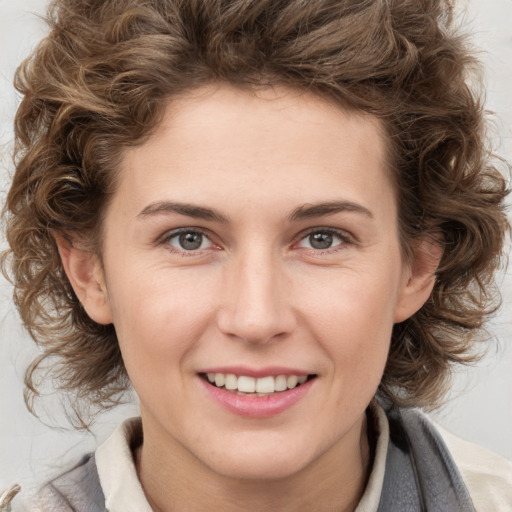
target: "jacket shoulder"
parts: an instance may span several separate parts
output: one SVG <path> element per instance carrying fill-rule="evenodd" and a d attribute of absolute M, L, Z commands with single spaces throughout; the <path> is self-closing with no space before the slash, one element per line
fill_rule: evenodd
<path fill-rule="evenodd" d="M 512 512 L 512 462 L 483 447 L 461 439 L 441 427 L 437 427 L 453 457 L 471 496 L 477 512 L 486 512 L 491 510 L 495 512 Z"/>
<path fill-rule="evenodd" d="M 38 512 L 105 512 L 105 502 L 98 474 L 94 455 L 91 454 L 84 457 L 78 465 L 44 485 L 35 497 L 31 510 Z"/>

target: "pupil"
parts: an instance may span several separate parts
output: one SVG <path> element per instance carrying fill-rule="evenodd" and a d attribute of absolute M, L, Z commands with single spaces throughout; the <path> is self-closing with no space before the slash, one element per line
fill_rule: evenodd
<path fill-rule="evenodd" d="M 333 242 L 333 238 L 331 234 L 325 233 L 315 233 L 310 235 L 310 243 L 313 248 L 318 249 L 326 249 L 331 247 Z"/>
<path fill-rule="evenodd" d="M 199 233 L 184 233 L 179 236 L 179 241 L 182 248 L 186 250 L 193 250 L 197 249 L 201 246 L 202 242 L 202 235 Z"/>

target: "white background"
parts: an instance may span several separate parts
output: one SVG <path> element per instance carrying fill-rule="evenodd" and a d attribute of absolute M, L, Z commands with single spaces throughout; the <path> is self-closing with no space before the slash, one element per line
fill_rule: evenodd
<path fill-rule="evenodd" d="M 20 326 L 19 319 L 12 304 L 10 285 L 0 278 L 0 490 L 13 482 L 18 482 L 28 488 L 76 460 L 105 438 L 122 417 L 136 414 L 136 404 L 125 406 L 114 413 L 102 416 L 93 428 L 94 435 L 86 435 L 52 429 L 42 424 L 25 410 L 22 395 L 23 373 L 28 363 L 37 353 L 33 344 Z M 484 360 L 475 368 L 464 369 L 456 377 L 450 402 L 436 413 L 437 420 L 460 436 L 488 447 L 512 460 L 512 269 L 502 279 L 504 305 L 499 314 L 492 322 L 491 329 L 497 340 Z M 466 6 L 465 23 L 471 27 L 477 47 L 482 49 L 481 57 L 486 65 L 487 107 L 497 113 L 495 146 L 499 153 L 512 162 L 512 95 L 509 91 L 512 83 L 512 0 L 466 0 L 462 5 Z M 33 13 L 44 13 L 46 0 L 0 0 L 0 200 L 2 204 L 12 170 L 9 153 L 12 146 L 12 120 L 18 99 L 11 85 L 14 68 L 44 34 L 44 25 Z M 56 412 L 48 421 L 65 427 L 65 419 Z"/>

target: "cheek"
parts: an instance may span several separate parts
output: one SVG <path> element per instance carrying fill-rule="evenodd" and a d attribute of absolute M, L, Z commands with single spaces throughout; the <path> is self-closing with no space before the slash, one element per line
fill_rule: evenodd
<path fill-rule="evenodd" d="M 387 358 L 391 338 L 396 298 L 396 285 L 394 280 L 372 278 L 370 273 L 347 276 L 345 279 L 330 280 L 329 294 L 314 292 L 314 288 L 310 287 L 308 304 L 303 306 L 302 310 L 307 312 L 306 321 L 309 325 L 313 336 L 328 355 L 336 375 L 346 381 L 379 384 Z"/>
<path fill-rule="evenodd" d="M 131 280 L 116 279 L 117 275 L 113 275 L 111 286 L 110 297 L 116 331 L 126 368 L 135 387 L 140 375 L 145 379 L 165 373 L 165 379 L 171 379 L 178 372 L 169 372 L 169 364 L 177 366 L 184 364 L 188 353 L 192 350 L 209 324 L 214 313 L 211 297 L 204 293 L 206 284 L 199 285 L 179 273 L 171 276 L 164 272 L 154 272 L 159 277 L 152 279 L 152 273 L 145 270 L 139 274 L 133 271 Z"/>
<path fill-rule="evenodd" d="M 380 382 L 388 354 L 392 330 L 392 324 L 389 314 L 382 315 L 378 313 L 374 315 L 367 315 L 361 314 L 357 304 L 349 303 L 342 314 L 338 311 L 332 311 L 332 320 L 324 325 L 324 332 L 317 336 L 323 346 L 324 350 L 329 353 L 336 374 L 340 374 L 344 380 L 363 382 Z"/>

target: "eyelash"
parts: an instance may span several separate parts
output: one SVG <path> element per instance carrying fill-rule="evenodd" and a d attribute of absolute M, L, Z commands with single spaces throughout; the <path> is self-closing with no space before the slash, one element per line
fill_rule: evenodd
<path fill-rule="evenodd" d="M 320 249 L 312 247 L 301 247 L 317 257 L 327 253 L 331 254 L 344 249 L 349 245 L 355 244 L 353 237 L 348 233 L 342 230 L 337 230 L 332 228 L 316 227 L 300 234 L 292 245 L 293 248 L 299 248 L 299 244 L 304 241 L 313 234 L 320 234 L 339 239 L 339 243 L 332 247 L 328 247 L 324 249 Z M 196 256 L 206 250 L 210 249 L 210 247 L 204 248 L 188 249 L 172 246 L 170 242 L 174 239 L 186 234 L 199 235 L 202 237 L 200 245 L 204 244 L 205 238 L 214 247 L 218 247 L 212 240 L 208 232 L 199 228 L 187 227 L 177 229 L 167 233 L 159 239 L 158 244 L 164 245 L 170 250 L 183 256 Z"/>
<path fill-rule="evenodd" d="M 208 240 L 212 246 L 215 246 L 214 242 L 211 240 L 211 236 L 205 231 L 199 228 L 188 227 L 182 228 L 168 232 L 158 240 L 158 245 L 166 246 L 172 252 L 174 252 L 184 256 L 195 256 L 206 249 L 191 250 L 183 249 L 178 248 L 171 245 L 171 241 L 178 238 L 182 235 L 191 234 L 195 235 L 199 235 L 204 238 L 201 242 L 201 246 L 204 241 L 204 239 Z"/>
<path fill-rule="evenodd" d="M 316 227 L 300 234 L 297 241 L 294 245 L 295 246 L 309 237 L 314 234 L 320 234 L 338 238 L 340 242 L 333 247 L 329 247 L 325 249 L 319 249 L 304 247 L 316 256 L 319 256 L 328 253 L 332 254 L 338 251 L 346 249 L 347 245 L 354 245 L 355 241 L 351 235 L 345 231 L 331 228 Z"/>

